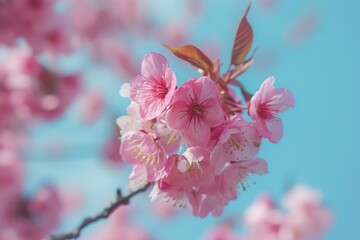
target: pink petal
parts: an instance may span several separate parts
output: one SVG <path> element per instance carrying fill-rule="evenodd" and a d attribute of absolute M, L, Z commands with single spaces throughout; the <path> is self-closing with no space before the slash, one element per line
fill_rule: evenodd
<path fill-rule="evenodd" d="M 249 160 L 243 161 L 240 162 L 241 167 L 247 168 L 249 171 L 255 174 L 259 174 L 260 175 L 268 173 L 268 166 L 266 161 L 260 158 L 254 158 Z"/>
<path fill-rule="evenodd" d="M 141 74 L 146 77 L 148 77 L 161 76 L 161 77 L 165 76 L 165 70 L 169 67 L 167 59 L 162 55 L 158 53 L 154 52 L 153 52 L 144 56 L 141 66 Z"/>
<path fill-rule="evenodd" d="M 201 106 L 204 110 L 203 109 L 204 116 L 204 120 L 206 124 L 210 127 L 215 127 L 219 125 L 224 122 L 224 115 L 221 107 L 220 106 L 219 101 L 218 101 L 214 99 L 207 99 Z"/>
<path fill-rule="evenodd" d="M 276 88 L 269 92 L 269 99 L 268 97 L 269 104 L 267 104 L 270 110 L 276 113 L 279 113 L 284 111 L 288 109 L 289 108 L 294 106 L 294 97 L 292 93 L 288 90 L 284 88 Z"/>
<path fill-rule="evenodd" d="M 280 118 L 273 118 L 272 120 L 266 121 L 265 121 L 267 129 L 270 133 L 270 135 L 268 136 L 263 136 L 267 138 L 268 138 L 270 142 L 275 143 L 276 143 L 282 138 L 283 134 L 283 126 L 282 122 Z"/>
<path fill-rule="evenodd" d="M 199 97 L 199 101 L 201 102 L 209 98 L 210 97 L 218 101 L 220 98 L 219 92 L 214 82 L 208 77 L 201 77 L 195 82 L 194 87 L 194 92 L 196 92 L 200 93 Z"/>
<path fill-rule="evenodd" d="M 188 106 L 186 102 L 182 101 L 178 101 L 171 105 L 171 107 L 167 113 L 166 117 L 169 127 L 173 128 L 174 129 L 180 130 L 184 128 L 188 125 L 190 120 L 189 119 Z"/>
<path fill-rule="evenodd" d="M 201 120 L 195 122 L 195 120 L 192 120 L 187 129 L 183 130 L 184 134 L 184 137 L 189 146 L 204 146 L 209 142 L 210 138 L 210 128 Z"/>
<path fill-rule="evenodd" d="M 167 89 L 168 87 L 168 92 L 164 100 L 166 105 L 168 105 L 170 102 L 175 92 L 177 81 L 175 74 L 170 68 L 167 68 L 165 72 L 165 77 L 164 79 L 166 83 Z"/>

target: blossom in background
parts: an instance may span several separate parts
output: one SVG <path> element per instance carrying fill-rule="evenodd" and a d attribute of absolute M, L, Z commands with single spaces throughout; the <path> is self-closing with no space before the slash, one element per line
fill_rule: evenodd
<path fill-rule="evenodd" d="M 112 214 L 107 221 L 105 226 L 103 226 L 89 236 L 86 237 L 86 239 L 99 240 L 97 239 L 116 240 L 149 240 L 153 239 L 149 232 L 137 225 L 131 222 L 131 216 L 134 216 L 133 209 L 128 207 L 121 207 Z"/>
<path fill-rule="evenodd" d="M 246 210 L 243 216 L 235 215 L 212 228 L 208 230 L 203 239 L 208 240 L 220 239 L 229 240 L 297 240 L 307 240 L 320 239 L 331 225 L 333 218 L 330 211 L 322 202 L 321 196 L 319 192 L 307 186 L 301 185 L 297 185 L 283 196 L 282 205 L 278 207 L 270 195 L 264 194 L 258 197 Z M 241 224 L 237 221 L 240 217 L 242 219 Z"/>
<path fill-rule="evenodd" d="M 31 198 L 22 195 L 23 181 L 23 167 L 19 158 L 15 152 L 11 152 L 8 150 L 0 150 L 0 239 L 20 239 L 36 240 L 41 239 L 49 235 L 58 226 L 62 211 L 62 207 L 59 194 L 53 186 L 44 186 Z"/>
<path fill-rule="evenodd" d="M 6 60 L 1 60 L 0 65 L 2 68 L 0 74 L 0 95 L 4 96 L 5 100 L 6 106 L 2 106 L 9 113 L 4 117 L 11 125 L 18 121 L 25 122 L 27 126 L 33 118 L 38 118 L 53 119 L 62 115 L 62 114 L 72 102 L 79 92 L 81 84 L 81 75 L 76 73 L 74 74 L 61 74 L 51 70 L 38 62 L 33 52 L 26 48 L 21 47 L 7 49 L 6 54 Z"/>
<path fill-rule="evenodd" d="M 318 191 L 303 185 L 297 185 L 284 195 L 282 203 L 286 210 L 285 211 L 275 205 L 270 196 L 266 195 L 261 197 L 249 207 L 244 217 L 244 222 L 245 226 L 248 230 L 249 239 L 256 240 L 264 239 L 279 240 L 307 240 L 316 239 L 324 234 L 325 231 L 331 226 L 332 220 L 332 216 L 330 211 L 327 207 L 323 205 L 320 193 Z"/>
<path fill-rule="evenodd" d="M 23 38 L 36 54 L 44 52 L 54 55 L 61 53 L 70 53 L 73 49 L 69 28 L 63 15 L 55 11 L 55 4 L 60 1 L 54 0 L 50 1 L 46 0 L 15 0 L 13 1 L 7 1 L 1 5 L 0 12 L 1 24 L 0 32 L 2 37 L 1 39 L 1 43 L 11 46 L 16 46 L 18 38 Z M 18 16 L 15 19 L 14 16 Z"/>

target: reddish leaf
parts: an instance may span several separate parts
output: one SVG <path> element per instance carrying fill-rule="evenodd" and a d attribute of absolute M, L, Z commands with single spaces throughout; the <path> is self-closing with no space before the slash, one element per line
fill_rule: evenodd
<path fill-rule="evenodd" d="M 186 45 L 178 47 L 173 47 L 163 44 L 163 45 L 176 55 L 178 57 L 188 62 L 194 66 L 203 70 L 206 72 L 211 72 L 213 67 L 213 63 L 212 62 L 206 54 L 204 54 L 201 50 L 196 47 L 192 45 Z"/>
<path fill-rule="evenodd" d="M 249 4 L 244 15 L 241 20 L 238 28 L 234 42 L 232 53 L 231 62 L 231 64 L 236 65 L 240 64 L 245 58 L 249 51 L 251 47 L 253 40 L 253 32 L 252 28 L 246 18 L 247 15 L 249 11 L 251 4 Z"/>

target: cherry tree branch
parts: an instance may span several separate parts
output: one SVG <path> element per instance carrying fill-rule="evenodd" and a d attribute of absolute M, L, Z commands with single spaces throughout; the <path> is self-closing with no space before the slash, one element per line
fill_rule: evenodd
<path fill-rule="evenodd" d="M 107 218 L 120 206 L 129 204 L 131 198 L 136 195 L 147 190 L 150 187 L 151 183 L 148 183 L 143 187 L 133 192 L 126 196 L 122 196 L 120 189 L 117 190 L 117 197 L 115 201 L 113 202 L 99 213 L 91 217 L 85 218 L 79 226 L 70 232 L 64 234 L 54 235 L 47 238 L 46 240 L 64 240 L 75 239 L 79 238 L 82 230 L 91 224 L 96 222 L 102 219 L 106 219 Z"/>

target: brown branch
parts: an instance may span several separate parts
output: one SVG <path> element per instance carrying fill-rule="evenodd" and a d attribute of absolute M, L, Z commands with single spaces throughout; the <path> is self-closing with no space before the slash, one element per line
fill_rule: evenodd
<path fill-rule="evenodd" d="M 81 224 L 76 228 L 70 232 L 68 233 L 50 236 L 45 240 L 61 240 L 76 239 L 80 237 L 81 231 L 89 225 L 102 219 L 106 219 L 107 218 L 121 205 L 125 205 L 129 204 L 130 199 L 134 196 L 141 192 L 143 192 L 147 190 L 151 184 L 150 182 L 143 187 L 133 192 L 128 195 L 123 197 L 119 188 L 117 191 L 117 196 L 116 201 L 112 203 L 107 207 L 99 213 L 91 217 L 85 218 Z"/>

